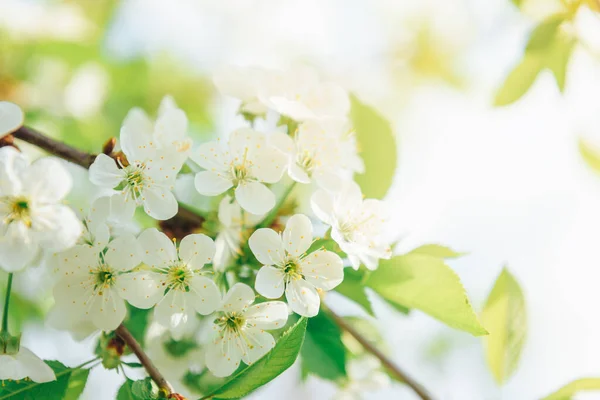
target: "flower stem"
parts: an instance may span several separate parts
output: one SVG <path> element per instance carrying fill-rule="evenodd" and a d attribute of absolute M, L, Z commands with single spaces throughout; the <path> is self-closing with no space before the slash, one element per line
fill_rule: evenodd
<path fill-rule="evenodd" d="M 8 274 L 8 278 L 5 298 L 3 314 L 2 319 L 2 324 L 0 332 L 8 332 L 8 315 L 10 298 L 12 286 L 13 277 L 13 273 L 12 272 Z"/>
<path fill-rule="evenodd" d="M 389 373 L 398 380 L 403 382 L 408 386 L 423 400 L 433 400 L 433 397 L 428 393 L 426 389 L 417 382 L 401 369 L 392 361 L 387 357 L 345 320 L 330 309 L 324 307 L 340 328 L 347 332 L 357 340 L 364 348 L 368 352 L 377 358 Z"/>
<path fill-rule="evenodd" d="M 125 326 L 121 324 L 115 331 L 115 332 L 129 347 L 137 357 L 139 361 L 145 369 L 150 377 L 158 386 L 158 387 L 168 395 L 174 391 L 171 385 L 155 366 L 148 356 L 137 341 Z"/>
<path fill-rule="evenodd" d="M 287 188 L 273 208 L 265 217 L 261 222 L 256 228 L 257 229 L 262 228 L 269 227 L 276 217 L 281 207 L 284 203 L 296 185 L 294 180 Z"/>

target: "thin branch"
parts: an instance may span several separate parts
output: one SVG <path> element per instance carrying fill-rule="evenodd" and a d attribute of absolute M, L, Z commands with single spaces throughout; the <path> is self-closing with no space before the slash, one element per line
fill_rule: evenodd
<path fill-rule="evenodd" d="M 433 398 L 422 385 L 417 382 L 401 369 L 392 361 L 356 330 L 348 322 L 328 308 L 327 311 L 335 321 L 339 327 L 346 331 L 358 341 L 365 349 L 367 351 L 380 360 L 381 363 L 394 377 L 403 382 L 408 386 L 423 400 L 433 400 Z"/>
<path fill-rule="evenodd" d="M 43 149 L 52 154 L 79 165 L 87 169 L 92 164 L 96 157 L 96 155 L 84 152 L 80 150 L 53 139 L 31 128 L 23 126 L 11 134 L 16 138 L 24 141 Z"/>
<path fill-rule="evenodd" d="M 115 331 L 115 332 L 129 347 L 136 355 L 139 361 L 145 369 L 152 380 L 157 384 L 159 388 L 165 391 L 169 394 L 173 393 L 173 388 L 171 385 L 155 366 L 136 340 L 125 326 L 121 324 Z"/>

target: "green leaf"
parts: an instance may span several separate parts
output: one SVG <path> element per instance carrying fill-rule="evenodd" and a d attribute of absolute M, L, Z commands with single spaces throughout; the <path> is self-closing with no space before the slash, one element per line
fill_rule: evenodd
<path fill-rule="evenodd" d="M 394 133 L 389 122 L 372 108 L 359 101 L 356 97 L 351 96 L 351 119 L 355 129 L 361 156 L 365 165 L 365 173 L 356 175 L 356 180 L 366 197 L 380 199 L 384 197 L 392 183 L 397 163 L 397 147 Z"/>
<path fill-rule="evenodd" d="M 225 384 L 204 398 L 225 399 L 236 399 L 245 396 L 251 392 L 274 379 L 291 366 L 295 361 L 299 353 L 303 343 L 307 325 L 307 318 L 301 318 L 298 322 L 286 331 L 277 342 L 274 348 L 257 361 L 235 375 Z"/>
<path fill-rule="evenodd" d="M 126 379 L 126 380 L 119 390 L 117 394 L 117 400 L 141 400 L 158 399 L 158 389 L 155 385 L 150 378 L 144 378 L 146 379 L 134 381 L 130 379 Z"/>
<path fill-rule="evenodd" d="M 141 346 L 144 346 L 145 338 L 146 331 L 148 326 L 148 316 L 151 310 L 152 309 L 140 309 L 130 305 L 131 304 L 127 304 L 129 315 L 124 324 Z"/>
<path fill-rule="evenodd" d="M 516 370 L 521 354 L 525 340 L 527 327 L 527 320 L 523 293 L 518 283 L 505 267 L 498 277 L 484 307 L 481 317 L 484 324 L 490 333 L 485 339 L 485 346 L 487 363 L 498 385 L 504 383 Z"/>
<path fill-rule="evenodd" d="M 37 383 L 29 380 L 11 381 L 5 381 L 0 390 L 0 400 L 75 400 L 79 398 L 83 390 L 89 374 L 89 369 L 71 369 L 56 361 L 47 361 L 47 364 L 54 370 L 57 380 L 45 383 Z"/>
<path fill-rule="evenodd" d="M 351 268 L 344 268 L 344 279 L 340 285 L 335 288 L 336 291 L 362 307 L 370 315 L 374 316 L 374 312 L 372 308 L 372 305 L 367 295 L 363 281 L 364 274 L 359 271 L 356 271 Z"/>
<path fill-rule="evenodd" d="M 600 378 L 583 378 L 574 381 L 566 385 L 557 391 L 543 398 L 542 400 L 572 400 L 574 395 L 582 391 L 600 390 Z"/>
<path fill-rule="evenodd" d="M 381 261 L 378 268 L 370 274 L 366 284 L 385 299 L 409 308 L 416 308 L 436 318 L 450 326 L 470 333 L 476 336 L 487 334 L 473 310 L 464 288 L 455 272 L 450 268 L 440 258 L 419 254 L 409 254 L 404 255 Z"/>
<path fill-rule="evenodd" d="M 549 17 L 540 23 L 532 32 L 527 43 L 526 52 L 545 51 L 548 47 L 552 46 L 555 39 L 559 32 L 559 28 L 562 23 L 566 21 L 568 15 L 564 14 L 557 14 Z"/>
<path fill-rule="evenodd" d="M 342 332 L 335 322 L 321 309 L 318 315 L 309 319 L 307 325 L 306 334 L 301 352 L 302 366 L 303 370 L 307 372 L 332 381 L 337 381 L 347 376 L 346 367 L 346 354 L 344 345 L 341 338 Z"/>
<path fill-rule="evenodd" d="M 579 151 L 582 157 L 589 167 L 591 167 L 596 173 L 600 173 L 600 149 L 594 147 L 581 138 L 579 138 L 578 143 Z"/>
<path fill-rule="evenodd" d="M 564 92 L 568 63 L 576 42 L 574 39 L 562 36 L 556 39 L 552 47 L 546 55 L 546 66 L 552 71 L 560 91 Z"/>
<path fill-rule="evenodd" d="M 526 54 L 522 60 L 510 73 L 505 80 L 502 86 L 497 93 L 494 102 L 494 106 L 503 106 L 508 105 L 516 101 L 526 93 L 533 84 L 543 67 L 543 58 L 539 56 L 528 54 Z"/>
<path fill-rule="evenodd" d="M 432 256 L 434 257 L 447 259 L 448 258 L 456 258 L 460 257 L 465 254 L 456 252 L 448 247 L 436 244 L 427 244 L 414 249 L 409 254 L 419 254 Z"/>

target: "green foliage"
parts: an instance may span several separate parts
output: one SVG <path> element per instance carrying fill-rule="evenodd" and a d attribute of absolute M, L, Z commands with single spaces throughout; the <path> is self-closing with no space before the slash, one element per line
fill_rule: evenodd
<path fill-rule="evenodd" d="M 541 71 L 548 68 L 553 74 L 561 92 L 565 89 L 567 66 L 576 40 L 563 31 L 561 27 L 564 22 L 572 19 L 573 13 L 562 13 L 551 16 L 542 22 L 532 31 L 522 60 L 510 73 L 496 95 L 494 103 L 497 107 L 510 104 L 516 101 L 524 95 L 532 85 Z"/>
<path fill-rule="evenodd" d="M 132 381 L 134 380 L 127 379 L 118 391 L 116 400 L 143 400 L 158 399 L 158 387 L 149 377 L 142 380 Z"/>
<path fill-rule="evenodd" d="M 166 351 L 175 358 L 180 358 L 186 355 L 190 351 L 195 349 L 199 346 L 196 341 L 189 339 L 185 338 L 179 341 L 172 339 L 163 343 Z"/>
<path fill-rule="evenodd" d="M 515 371 L 519 361 L 525 340 L 527 327 L 527 318 L 523 293 L 518 283 L 505 267 L 498 277 L 494 286 L 487 300 L 481 316 L 482 320 L 489 332 L 485 340 L 486 353 L 488 365 L 497 383 L 502 385 Z"/>
<path fill-rule="evenodd" d="M 321 309 L 318 315 L 309 319 L 307 325 L 306 334 L 301 352 L 301 356 L 303 373 L 310 373 L 332 381 L 337 381 L 347 376 L 346 367 L 346 351 L 341 337 L 342 333 L 340 329 L 334 321 Z"/>
<path fill-rule="evenodd" d="M 355 129 L 358 143 L 365 166 L 365 173 L 356 175 L 356 182 L 360 185 L 364 195 L 370 198 L 383 198 L 392 184 L 397 162 L 397 148 L 394 133 L 389 122 L 372 108 L 361 102 L 353 95 L 351 101 L 352 106 L 350 115 Z"/>
<path fill-rule="evenodd" d="M 362 307 L 370 315 L 374 316 L 374 312 L 370 301 L 365 290 L 363 279 L 364 279 L 364 274 L 360 271 L 356 271 L 351 268 L 344 268 L 344 279 L 342 283 L 335 288 L 336 291 Z"/>
<path fill-rule="evenodd" d="M 223 385 L 204 398 L 225 399 L 235 399 L 243 397 L 277 377 L 294 363 L 299 353 L 303 343 L 307 325 L 307 318 L 302 318 L 284 333 L 277 342 L 274 348 L 257 361 L 235 375 Z"/>
<path fill-rule="evenodd" d="M 561 388 L 557 391 L 543 398 L 542 400 L 572 400 L 577 393 L 584 391 L 589 391 L 596 390 L 600 391 L 600 378 L 583 378 L 574 381 L 568 384 Z"/>
<path fill-rule="evenodd" d="M 445 265 L 442 259 L 427 255 L 411 253 L 381 261 L 378 268 L 369 275 L 366 284 L 386 300 L 406 307 L 419 309 L 452 327 L 463 330 L 477 336 L 488 334 L 474 312 L 464 289 L 458 277 L 452 269 Z"/>
<path fill-rule="evenodd" d="M 579 151 L 583 159 L 587 164 L 588 166 L 592 168 L 595 172 L 600 174 L 600 150 L 592 146 L 583 139 L 579 137 L 578 144 Z"/>
<path fill-rule="evenodd" d="M 420 254 L 432 256 L 434 257 L 447 259 L 448 258 L 456 258 L 460 257 L 465 254 L 456 252 L 448 247 L 442 245 L 436 244 L 427 244 L 414 249 L 409 254 Z"/>
<path fill-rule="evenodd" d="M 128 313 L 128 317 L 124 323 L 125 326 L 131 333 L 140 345 L 144 346 L 145 338 L 146 331 L 148 326 L 148 316 L 151 310 L 149 309 L 140 309 L 130 305 L 131 304 L 127 303 Z"/>
<path fill-rule="evenodd" d="M 45 383 L 37 383 L 29 380 L 11 381 L 5 381 L 0 388 L 0 400 L 74 400 L 78 399 L 84 388 L 90 371 L 87 369 L 68 368 L 59 362 L 55 361 L 48 361 L 47 364 L 54 370 L 57 380 Z"/>

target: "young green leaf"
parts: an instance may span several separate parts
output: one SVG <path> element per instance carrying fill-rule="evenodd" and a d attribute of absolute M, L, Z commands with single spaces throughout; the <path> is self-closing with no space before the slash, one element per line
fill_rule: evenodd
<path fill-rule="evenodd" d="M 397 163 L 397 147 L 394 133 L 389 122 L 372 108 L 361 102 L 353 95 L 351 101 L 351 117 L 356 133 L 357 139 L 365 166 L 365 173 L 356 175 L 356 181 L 360 186 L 365 196 L 369 198 L 376 198 L 380 199 L 384 197 L 392 183 Z"/>
<path fill-rule="evenodd" d="M 429 255 L 434 257 L 447 259 L 448 258 L 456 258 L 460 257 L 465 254 L 456 252 L 448 247 L 436 244 L 427 244 L 414 249 L 409 254 L 418 254 Z"/>
<path fill-rule="evenodd" d="M 134 381 L 127 378 L 123 385 L 120 388 L 117 394 L 117 400 L 149 400 L 158 398 L 158 389 L 154 383 L 152 382 L 150 378 L 144 378 L 146 379 Z"/>
<path fill-rule="evenodd" d="M 284 333 L 277 342 L 274 348 L 257 361 L 232 377 L 229 381 L 206 397 L 202 399 L 235 399 L 243 397 L 277 377 L 292 365 L 295 361 L 299 353 L 303 343 L 307 325 L 307 318 L 302 318 Z"/>
<path fill-rule="evenodd" d="M 86 384 L 89 373 L 89 369 L 71 369 L 56 361 L 47 361 L 47 363 L 53 370 L 57 379 L 55 381 L 44 383 L 37 383 L 29 380 L 11 381 L 5 381 L 0 388 L 0 400 L 75 400 L 79 398 Z"/>
<path fill-rule="evenodd" d="M 521 61 L 509 74 L 501 87 L 497 93 L 494 102 L 494 106 L 503 106 L 508 105 L 516 101 L 526 93 L 533 84 L 538 75 L 543 68 L 543 58 L 536 55 L 526 54 Z"/>
<path fill-rule="evenodd" d="M 581 138 L 579 138 L 578 143 L 579 151 L 583 159 L 587 164 L 590 167 L 597 173 L 600 173 L 600 148 L 596 148 L 591 145 Z"/>
<path fill-rule="evenodd" d="M 342 283 L 335 288 L 336 291 L 362 307 L 370 315 L 374 316 L 372 305 L 365 290 L 365 286 L 362 281 L 364 275 L 360 271 L 356 271 L 351 268 L 344 268 L 344 279 Z"/>
<path fill-rule="evenodd" d="M 540 23 L 532 32 L 527 43 L 526 52 L 530 52 L 543 51 L 552 45 L 559 32 L 559 29 L 562 23 L 566 21 L 568 15 L 564 14 L 557 14 L 549 17 Z"/>
<path fill-rule="evenodd" d="M 519 284 L 505 267 L 498 277 L 488 298 L 481 316 L 483 322 L 490 333 L 485 339 L 486 356 L 488 365 L 497 383 L 502 384 L 513 374 L 516 369 L 526 337 L 527 321 L 524 296 Z"/>
<path fill-rule="evenodd" d="M 591 391 L 595 390 L 600 391 L 600 378 L 583 378 L 574 381 L 564 386 L 557 391 L 543 398 L 542 400 L 572 400 L 575 395 L 580 392 L 585 391 Z"/>
<path fill-rule="evenodd" d="M 371 273 L 366 284 L 385 299 L 409 308 L 416 308 L 436 318 L 450 326 L 470 333 L 476 336 L 487 334 L 473 310 L 464 288 L 455 272 L 450 268 L 439 258 L 426 255 L 409 253 L 405 255 L 395 257 L 389 260 L 381 260 L 378 269 Z"/>
<path fill-rule="evenodd" d="M 126 380 L 123 384 L 118 390 L 116 400 L 139 400 L 139 398 L 133 394 L 132 389 L 133 380 L 127 379 Z"/>
<path fill-rule="evenodd" d="M 346 366 L 346 354 L 344 345 L 341 338 L 342 333 L 340 329 L 332 319 L 321 309 L 318 315 L 309 319 L 307 326 L 306 334 L 301 352 L 302 368 L 307 372 L 332 381 L 336 381 L 347 377 Z"/>

